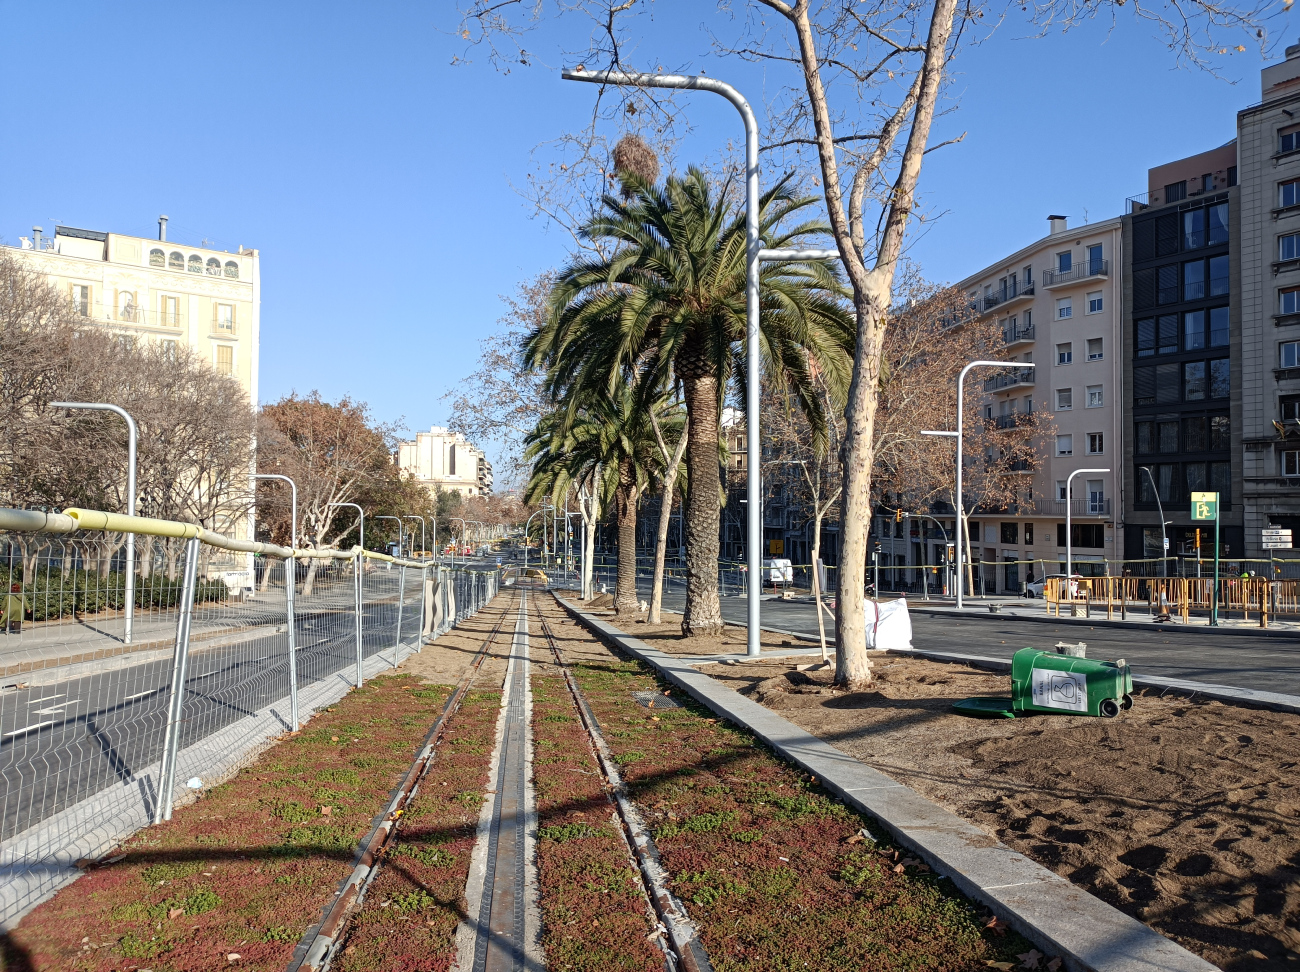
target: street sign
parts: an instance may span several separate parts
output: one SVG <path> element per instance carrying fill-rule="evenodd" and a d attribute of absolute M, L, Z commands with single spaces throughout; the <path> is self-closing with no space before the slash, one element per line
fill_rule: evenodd
<path fill-rule="evenodd" d="M 1217 520 L 1217 510 L 1219 499 L 1219 492 L 1192 492 L 1190 496 L 1191 502 L 1191 520 Z"/>
<path fill-rule="evenodd" d="M 1289 528 L 1265 528 L 1261 530 L 1261 535 L 1266 538 L 1269 537 L 1286 537 L 1288 538 L 1292 536 L 1292 530 Z"/>
<path fill-rule="evenodd" d="M 1262 539 L 1262 545 L 1264 549 L 1290 549 L 1293 545 L 1292 530 L 1284 528 L 1266 528 L 1261 531 Z"/>

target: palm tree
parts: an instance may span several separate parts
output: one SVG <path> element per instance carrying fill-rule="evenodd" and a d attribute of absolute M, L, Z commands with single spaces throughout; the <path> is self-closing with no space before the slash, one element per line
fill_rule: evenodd
<path fill-rule="evenodd" d="M 726 189 L 715 194 L 702 171 L 692 167 L 684 177 L 670 176 L 661 189 L 633 174 L 621 175 L 624 200 L 607 194 L 600 210 L 582 228 L 583 235 L 611 254 L 576 260 L 557 275 L 548 319 L 528 336 L 524 354 L 531 365 L 547 368 L 551 389 L 614 388 L 633 373 L 656 388 L 680 381 L 688 415 L 687 473 L 691 486 L 686 501 L 687 597 L 683 621 L 684 635 L 719 633 L 723 627 L 717 589 L 720 508 L 719 417 L 726 394 L 734 383 L 744 401 L 743 337 L 745 332 L 746 236 L 744 214 L 729 203 Z M 815 366 L 836 389 L 848 384 L 855 331 L 836 264 L 790 262 L 765 263 L 760 276 L 760 348 L 769 381 L 791 392 L 808 415 L 815 435 L 825 435 L 825 415 L 809 376 Z M 761 197 L 760 240 L 764 247 L 791 246 L 828 231 L 818 219 L 785 225 L 815 200 L 795 194 L 786 177 Z"/>
<path fill-rule="evenodd" d="M 638 603 L 636 584 L 636 534 L 638 499 L 663 471 L 659 438 L 654 430 L 656 419 L 661 430 L 681 435 L 682 418 L 666 410 L 662 396 L 642 397 L 634 386 L 621 382 L 611 393 L 574 389 L 574 401 L 561 402 L 558 410 L 543 417 L 527 438 L 525 456 L 535 461 L 524 498 L 533 503 L 545 496 L 561 497 L 576 484 L 589 483 L 607 509 L 612 506 L 618 532 L 618 554 L 615 609 L 617 615 L 636 615 Z"/>

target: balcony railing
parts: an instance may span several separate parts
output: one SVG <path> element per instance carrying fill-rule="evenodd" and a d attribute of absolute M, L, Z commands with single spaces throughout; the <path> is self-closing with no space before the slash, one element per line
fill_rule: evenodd
<path fill-rule="evenodd" d="M 1033 385 L 1035 380 L 1034 369 L 1030 368 L 1024 368 L 997 374 L 985 380 L 983 386 L 985 391 L 991 391 L 1023 385 Z"/>
<path fill-rule="evenodd" d="M 1034 412 L 1015 412 L 1010 414 L 999 415 L 989 420 L 995 429 L 1004 430 L 1026 425 L 1031 425 L 1034 421 Z"/>
<path fill-rule="evenodd" d="M 1019 297 L 1032 296 L 1035 291 L 1034 285 L 1030 284 L 1018 287 L 1014 283 L 986 294 L 982 298 L 983 311 L 987 311 L 1001 304 Z"/>
<path fill-rule="evenodd" d="M 1109 270 L 1109 260 L 1086 260 L 1072 266 L 1069 270 L 1043 270 L 1044 287 L 1050 287 L 1075 282 L 1098 276 L 1108 276 Z"/>
<path fill-rule="evenodd" d="M 1019 343 L 1030 342 L 1035 341 L 1035 332 L 1034 325 L 1024 325 L 1013 328 L 1009 327 L 1004 328 L 1003 333 L 1003 344 L 1008 346 Z"/>

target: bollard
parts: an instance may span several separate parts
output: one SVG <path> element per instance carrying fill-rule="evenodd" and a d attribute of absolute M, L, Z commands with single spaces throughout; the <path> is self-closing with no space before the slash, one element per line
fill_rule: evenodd
<path fill-rule="evenodd" d="M 180 725 L 183 713 L 184 694 L 198 558 L 201 542 L 198 538 L 191 538 L 186 544 L 182 589 L 177 622 L 167 726 L 165 730 L 157 800 L 153 822 L 157 824 L 171 819 L 177 755 L 179 747 Z"/>

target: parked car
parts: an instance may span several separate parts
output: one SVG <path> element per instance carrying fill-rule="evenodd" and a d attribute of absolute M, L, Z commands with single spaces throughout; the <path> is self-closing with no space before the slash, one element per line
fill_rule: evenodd
<path fill-rule="evenodd" d="M 1065 575 L 1060 573 L 1046 574 L 1041 578 L 1027 583 L 1026 588 L 1026 595 L 1029 597 L 1038 598 L 1042 597 L 1048 579 L 1053 578 L 1060 579 L 1064 579 Z M 1077 581 L 1083 576 L 1078 573 L 1072 575 L 1074 580 Z"/>

